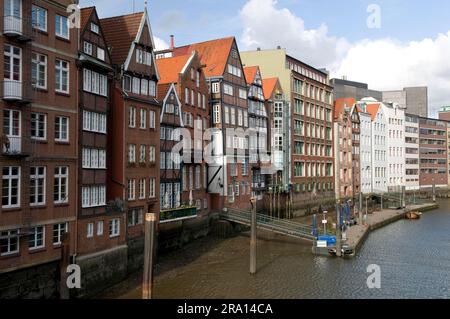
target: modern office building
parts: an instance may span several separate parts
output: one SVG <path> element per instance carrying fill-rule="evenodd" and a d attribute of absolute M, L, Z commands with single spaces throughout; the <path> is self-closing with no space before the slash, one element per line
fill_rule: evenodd
<path fill-rule="evenodd" d="M 330 80 L 330 85 L 333 86 L 335 99 L 346 98 L 354 98 L 357 102 L 367 97 L 371 97 L 379 101 L 383 100 L 382 99 L 382 92 L 370 89 L 369 90 L 368 84 L 359 82 L 351 81 L 347 80 L 345 77 L 342 79 L 334 78 Z"/>
<path fill-rule="evenodd" d="M 423 117 L 428 117 L 428 87 L 409 87 L 402 90 L 388 91 L 384 91 L 382 94 L 382 101 L 388 103 L 398 104 L 401 108 L 405 109 L 408 114 L 417 115 Z"/>
<path fill-rule="evenodd" d="M 447 122 L 428 118 L 419 118 L 419 129 L 420 169 L 420 188 L 429 188 L 434 186 L 439 187 L 447 187 L 448 183 L 448 151 L 447 132 L 448 126 Z"/>
<path fill-rule="evenodd" d="M 415 115 L 407 114 L 405 116 L 405 178 L 406 178 L 405 182 L 406 190 L 416 190 L 420 189 L 419 176 L 420 169 L 419 142 L 419 116 Z"/>

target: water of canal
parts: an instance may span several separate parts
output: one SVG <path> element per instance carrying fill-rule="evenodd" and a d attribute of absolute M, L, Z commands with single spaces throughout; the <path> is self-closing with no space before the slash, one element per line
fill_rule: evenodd
<path fill-rule="evenodd" d="M 167 256 L 162 257 L 158 266 L 154 293 L 156 298 L 326 298 L 450 298 L 450 201 L 441 201 L 439 209 L 427 213 L 418 221 L 402 220 L 371 233 L 356 257 L 349 259 L 342 259 L 312 256 L 310 243 L 286 238 L 278 235 L 260 233 L 258 244 L 258 273 L 253 276 L 249 275 L 249 234 L 242 234 L 226 240 L 203 239 Z M 381 274 L 381 289 L 369 289 L 366 284 L 368 275 L 367 267 L 372 264 L 380 265 Z M 140 288 L 138 284 L 127 291 L 115 296 L 125 298 L 140 298 Z"/>

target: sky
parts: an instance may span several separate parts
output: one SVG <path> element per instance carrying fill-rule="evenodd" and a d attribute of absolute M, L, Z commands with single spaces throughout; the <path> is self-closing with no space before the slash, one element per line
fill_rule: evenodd
<path fill-rule="evenodd" d="M 380 90 L 394 90 L 409 86 L 428 86 L 430 115 L 435 117 L 438 107 L 450 104 L 450 1 L 446 0 L 307 0 L 148 0 L 148 7 L 156 45 L 160 48 L 166 48 L 171 33 L 175 36 L 175 45 L 180 45 L 228 36 L 236 36 L 240 50 L 269 49 L 280 45 L 297 58 L 318 68 L 326 67 L 334 78 L 345 76 L 350 80 L 368 83 L 370 88 Z M 100 18 L 136 12 L 143 10 L 145 0 L 80 0 L 81 7 L 96 5 Z"/>

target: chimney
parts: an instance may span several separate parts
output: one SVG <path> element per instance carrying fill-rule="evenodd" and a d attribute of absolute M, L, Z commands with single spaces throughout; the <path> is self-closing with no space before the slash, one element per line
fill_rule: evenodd
<path fill-rule="evenodd" d="M 174 45 L 174 35 L 170 35 L 170 50 L 173 50 L 175 46 Z"/>
<path fill-rule="evenodd" d="M 343 77 L 342 75 L 342 80 L 347 80 L 347 76 L 345 74 Z"/>
<path fill-rule="evenodd" d="M 281 50 L 281 46 L 277 46 L 277 49 L 280 50 Z"/>
<path fill-rule="evenodd" d="M 259 47 L 258 46 L 257 51 L 261 51 L 261 48 Z"/>

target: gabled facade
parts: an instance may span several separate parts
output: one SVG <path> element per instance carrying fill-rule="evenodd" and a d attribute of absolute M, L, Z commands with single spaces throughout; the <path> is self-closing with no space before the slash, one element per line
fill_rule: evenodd
<path fill-rule="evenodd" d="M 354 107 L 356 101 L 352 98 L 343 98 L 335 100 L 334 111 L 334 128 L 335 136 L 334 140 L 336 153 L 335 154 L 337 161 L 335 168 L 335 179 L 336 199 L 348 199 L 353 197 L 354 193 L 353 150 L 353 140 L 352 142 L 353 132 L 352 110 Z"/>
<path fill-rule="evenodd" d="M 358 196 L 361 190 L 361 178 L 360 171 L 361 173 L 360 160 L 360 155 L 361 141 L 360 143 L 361 135 L 361 121 L 358 109 L 355 102 L 350 112 L 352 124 L 352 159 L 353 165 L 352 163 L 353 182 L 352 180 L 353 186 L 353 195 L 355 199 Z"/>
<path fill-rule="evenodd" d="M 107 161 L 108 135 L 107 125 L 110 108 L 110 85 L 114 75 L 107 43 L 104 37 L 103 32 L 95 7 L 81 9 L 81 18 L 78 59 L 79 97 L 78 101 L 79 119 L 78 133 L 79 147 L 78 160 L 80 164 L 78 168 L 78 212 L 77 235 L 78 246 L 77 253 L 80 255 L 103 250 L 116 246 L 119 238 L 110 235 L 109 226 L 116 217 L 117 213 L 108 209 L 107 186 L 107 178 L 109 166 Z"/>
<path fill-rule="evenodd" d="M 363 110 L 361 111 L 370 114 L 371 120 L 370 134 L 372 147 L 371 154 L 371 189 L 370 193 L 384 193 L 388 191 L 387 172 L 387 160 L 388 156 L 387 139 L 387 118 L 382 107 L 379 102 L 372 98 L 364 98 L 362 101 L 358 102 L 358 106 Z M 363 135 L 369 135 L 367 132 L 370 128 L 361 127 L 362 132 L 364 131 Z"/>
<path fill-rule="evenodd" d="M 362 108 L 358 102 L 357 106 L 360 123 L 360 172 L 361 192 L 364 194 L 370 194 L 372 191 L 372 173 L 373 169 L 372 164 L 372 120 L 371 115 Z"/>
<path fill-rule="evenodd" d="M 178 212 L 177 216 L 196 217 L 201 217 L 208 216 L 210 204 L 209 197 L 207 190 L 207 180 L 208 168 L 204 156 L 204 148 L 207 144 L 203 140 L 204 134 L 210 127 L 208 87 L 205 76 L 204 68 L 196 51 L 194 51 L 189 54 L 175 57 L 161 58 L 157 60 L 158 69 L 161 75 L 160 83 L 165 86 L 169 85 L 173 85 L 180 99 L 181 107 L 181 120 L 183 124 L 183 144 L 182 161 L 180 170 L 181 182 L 181 193 L 180 204 L 188 210 L 185 212 Z M 190 208 L 195 207 L 193 211 Z"/>
<path fill-rule="evenodd" d="M 0 66 L 0 129 L 1 133 L 0 158 L 0 170 L 2 180 L 0 218 L 0 273 L 57 261 L 61 258 L 61 245 L 64 232 L 75 233 L 75 222 L 77 214 L 77 152 L 77 120 L 78 116 L 76 55 L 78 46 L 77 29 L 64 27 L 68 17 L 66 8 L 73 1 L 65 0 L 49 1 L 7 0 L 0 2 L 0 10 L 3 14 L 0 20 L 0 47 L 3 61 Z M 75 250 L 75 235 L 68 244 L 72 255 Z"/>
<path fill-rule="evenodd" d="M 209 165 L 208 176 L 208 190 L 211 195 L 211 210 L 220 210 L 226 207 L 231 207 L 239 209 L 250 209 L 251 185 L 251 174 L 248 149 L 249 141 L 248 134 L 245 133 L 249 126 L 247 97 L 248 91 L 239 51 L 234 37 L 226 38 L 199 43 L 173 49 L 173 56 L 191 54 L 194 50 L 198 53 L 201 63 L 205 66 L 204 70 L 210 93 L 209 98 L 211 125 L 213 129 L 212 136 L 212 143 L 216 146 L 213 155 L 215 160 Z"/>
<path fill-rule="evenodd" d="M 405 186 L 405 128 L 405 108 L 397 104 L 380 103 L 380 107 L 382 107 L 387 121 L 386 131 L 387 149 L 387 175 L 388 191 L 393 192 L 401 192 L 402 187 Z"/>
<path fill-rule="evenodd" d="M 250 162 L 252 169 L 252 195 L 258 201 L 262 201 L 264 193 L 268 190 L 267 179 L 269 171 L 265 167 L 270 166 L 270 157 L 271 149 L 269 141 L 269 115 L 265 103 L 262 78 L 260 70 L 258 66 L 253 66 L 244 68 L 244 72 L 248 87 L 248 107 L 249 125 L 251 134 L 249 141 Z"/>
<path fill-rule="evenodd" d="M 107 155 L 111 169 L 108 182 L 108 197 L 118 201 L 123 213 L 119 214 L 116 222 L 112 225 L 115 236 L 119 237 L 121 243 L 126 239 L 129 243 L 136 239 L 143 239 L 143 220 L 145 212 L 153 212 L 159 214 L 160 205 L 159 198 L 160 118 L 161 108 L 157 96 L 157 83 L 159 79 L 154 53 L 154 43 L 147 11 L 144 12 L 100 20 L 110 50 L 113 65 L 116 71 L 116 75 L 111 89 L 112 99 L 112 106 L 108 125 L 110 148 Z"/>

